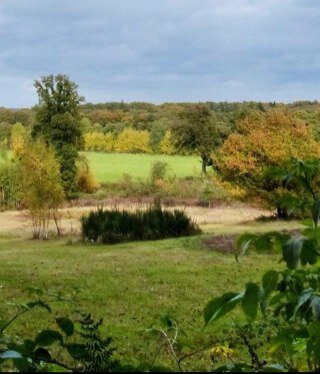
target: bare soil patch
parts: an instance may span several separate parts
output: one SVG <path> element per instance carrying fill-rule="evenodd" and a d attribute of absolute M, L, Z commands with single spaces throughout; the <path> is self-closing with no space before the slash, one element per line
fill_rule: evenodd
<path fill-rule="evenodd" d="M 220 252 L 229 253 L 234 253 L 235 251 L 235 244 L 237 239 L 239 235 L 237 234 L 230 234 L 226 235 L 216 235 L 207 237 L 201 240 L 202 246 L 203 244 L 204 249 L 209 250 Z M 288 229 L 280 231 L 283 233 L 296 237 L 297 237 L 301 235 L 301 230 L 297 229 L 287 230 Z"/>
<path fill-rule="evenodd" d="M 202 242 L 204 246 L 205 249 L 213 250 L 218 252 L 233 253 L 234 253 L 235 243 L 235 241 L 237 237 L 237 235 L 216 235 L 218 236 L 213 236 L 203 239 Z"/>

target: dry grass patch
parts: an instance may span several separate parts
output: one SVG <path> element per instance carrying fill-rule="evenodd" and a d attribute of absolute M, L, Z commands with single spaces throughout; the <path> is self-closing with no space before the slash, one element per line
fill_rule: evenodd
<path fill-rule="evenodd" d="M 212 225 L 231 225 L 240 224 L 248 221 L 252 221 L 262 216 L 270 216 L 272 212 L 261 209 L 249 207 L 243 204 L 237 203 L 237 204 L 215 207 L 209 209 L 204 207 L 190 206 L 184 206 L 164 207 L 169 210 L 180 209 L 185 211 L 189 217 L 201 226 Z M 59 224 L 62 234 L 67 235 L 76 235 L 80 233 L 80 217 L 84 214 L 102 205 L 98 203 L 90 206 L 71 206 L 61 209 L 59 213 Z M 29 235 L 31 227 L 26 211 L 6 211 L 0 213 L 0 233 L 12 233 L 20 235 Z M 145 209 L 150 205 L 143 203 L 141 204 L 132 202 L 124 203 L 117 204 L 111 203 L 104 203 L 103 206 L 106 209 L 115 209 L 133 211 L 137 209 Z M 51 222 L 50 226 L 50 230 L 52 234 L 56 232 L 55 222 Z"/>

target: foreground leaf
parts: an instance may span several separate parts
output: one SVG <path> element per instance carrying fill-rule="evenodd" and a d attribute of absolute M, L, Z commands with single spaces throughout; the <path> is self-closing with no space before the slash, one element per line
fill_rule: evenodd
<path fill-rule="evenodd" d="M 240 293 L 235 293 L 229 292 L 220 297 L 214 299 L 209 302 L 206 306 L 204 312 L 204 317 L 206 325 L 213 322 L 217 320 L 234 309 L 239 303 L 244 296 L 244 292 Z"/>
<path fill-rule="evenodd" d="M 248 283 L 246 287 L 245 293 L 244 296 L 241 301 L 242 305 L 242 308 L 245 314 L 249 321 L 253 321 L 257 318 L 261 289 L 257 284 L 252 283 Z"/>
<path fill-rule="evenodd" d="M 271 270 L 264 274 L 262 281 L 262 285 L 264 292 L 264 298 L 267 298 L 277 287 L 279 279 L 279 275 L 277 271 Z"/>
<path fill-rule="evenodd" d="M 300 263 L 300 259 L 302 250 L 303 240 L 302 238 L 295 238 L 290 240 L 284 245 L 283 250 L 283 258 L 286 263 L 287 263 L 287 267 L 292 270 L 296 269 Z"/>
<path fill-rule="evenodd" d="M 301 264 L 304 266 L 308 264 L 312 265 L 316 264 L 319 255 L 317 251 L 318 249 L 318 245 L 316 240 L 312 239 L 307 239 L 309 240 L 304 240 L 302 247 L 301 254 Z"/>

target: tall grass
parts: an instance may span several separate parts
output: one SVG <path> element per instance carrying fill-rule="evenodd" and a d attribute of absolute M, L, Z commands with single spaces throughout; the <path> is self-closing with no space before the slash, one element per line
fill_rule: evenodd
<path fill-rule="evenodd" d="M 200 233 L 199 227 L 181 210 L 167 211 L 158 206 L 154 206 L 144 210 L 138 210 L 133 212 L 114 210 L 107 210 L 99 209 L 91 212 L 87 215 L 81 218 L 82 236 L 85 241 L 106 243 L 110 244 L 122 242 L 133 241 L 154 240 L 172 237 L 188 236 Z"/>

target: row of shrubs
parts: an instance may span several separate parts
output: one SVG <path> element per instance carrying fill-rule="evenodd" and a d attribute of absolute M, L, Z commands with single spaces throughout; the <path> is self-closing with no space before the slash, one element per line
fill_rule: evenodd
<path fill-rule="evenodd" d="M 235 188 L 231 189 L 218 180 L 213 178 L 207 179 L 196 177 L 183 178 L 171 177 L 164 179 L 158 179 L 153 182 L 149 179 L 143 180 L 135 180 L 129 174 L 125 174 L 118 182 L 105 184 L 95 195 L 97 200 L 103 200 L 113 198 L 131 198 L 139 200 L 145 198 L 159 198 L 162 202 L 175 201 L 185 201 L 210 207 L 213 203 L 222 202 L 228 202 L 236 198 L 243 199 L 243 194 L 241 190 L 239 192 Z"/>
<path fill-rule="evenodd" d="M 149 131 L 143 130 L 137 130 L 130 128 L 125 128 L 119 135 L 115 135 L 110 132 L 106 133 L 98 132 L 91 132 L 84 134 L 84 149 L 87 151 L 114 152 L 123 153 L 157 153 L 170 155 L 176 153 L 176 151 L 172 141 L 170 131 L 166 131 L 163 138 L 156 147 L 150 145 L 151 140 Z"/>
<path fill-rule="evenodd" d="M 184 212 L 180 210 L 168 211 L 163 209 L 159 206 L 153 206 L 145 210 L 138 210 L 134 212 L 120 211 L 116 209 L 110 210 L 99 209 L 91 212 L 87 215 L 81 218 L 82 232 L 82 236 L 85 241 L 94 242 L 101 242 L 107 244 L 112 244 L 122 242 L 132 241 L 155 240 L 173 237 L 188 236 L 199 234 L 200 230 L 197 224 L 190 219 Z"/>

